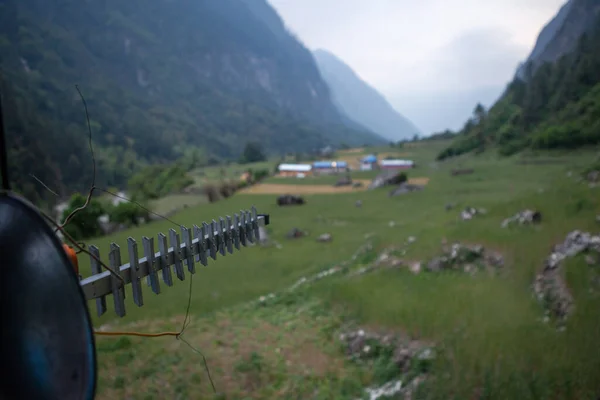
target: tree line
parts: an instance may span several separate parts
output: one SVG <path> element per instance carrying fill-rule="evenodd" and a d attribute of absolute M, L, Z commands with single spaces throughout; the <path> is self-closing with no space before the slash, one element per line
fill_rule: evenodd
<path fill-rule="evenodd" d="M 600 50 L 600 17 L 593 30 L 581 36 L 575 49 L 553 63 L 546 63 L 536 66 L 531 62 L 526 65 L 523 80 L 517 77 L 509 84 L 500 100 L 488 111 L 479 103 L 452 144 L 438 155 L 438 161 L 469 152 L 481 152 L 492 146 L 498 149 L 500 154 L 507 156 L 526 149 L 572 149 L 600 143 Z"/>

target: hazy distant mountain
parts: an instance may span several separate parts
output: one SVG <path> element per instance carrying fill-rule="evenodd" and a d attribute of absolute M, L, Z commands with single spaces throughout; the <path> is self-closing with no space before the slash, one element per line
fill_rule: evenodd
<path fill-rule="evenodd" d="M 476 104 L 480 103 L 486 107 L 493 105 L 506 89 L 506 85 L 495 85 L 457 91 L 423 91 L 419 93 L 411 94 L 410 99 L 399 96 L 389 97 L 390 102 L 399 109 L 420 127 L 424 136 L 449 129 L 456 131 L 461 129 L 464 125 L 466 116 L 471 115 Z"/>
<path fill-rule="evenodd" d="M 336 56 L 325 50 L 320 49 L 313 52 L 318 67 L 323 78 L 330 88 L 333 103 L 337 106 L 339 110 L 353 120 L 370 130 L 390 140 L 395 141 L 406 138 L 410 138 L 421 132 L 413 123 L 395 110 L 381 94 L 358 76 L 352 69 Z"/>

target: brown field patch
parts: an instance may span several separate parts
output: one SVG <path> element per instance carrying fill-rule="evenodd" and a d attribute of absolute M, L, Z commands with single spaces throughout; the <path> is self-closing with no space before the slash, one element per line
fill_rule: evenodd
<path fill-rule="evenodd" d="M 369 184 L 371 180 L 362 179 L 360 180 L 354 180 L 354 183 L 358 181 L 363 183 L 362 187 L 355 188 L 351 186 L 346 186 L 336 187 L 329 185 L 312 185 L 276 184 L 258 184 L 238 191 L 239 194 L 294 194 L 298 195 L 321 194 L 327 194 L 348 193 L 367 190 Z M 409 184 L 419 185 L 423 186 L 428 184 L 430 178 L 424 177 L 417 177 L 408 179 Z"/>
<path fill-rule="evenodd" d="M 408 181 L 409 184 L 419 185 L 422 186 L 427 185 L 430 179 L 431 178 L 425 177 L 419 177 L 415 178 L 409 178 Z"/>
<path fill-rule="evenodd" d="M 237 191 L 241 194 L 320 194 L 326 194 L 347 193 L 367 190 L 366 189 L 371 180 L 355 180 L 363 183 L 363 187 L 354 188 L 351 186 L 346 186 L 336 187 L 329 185 L 302 185 L 280 184 L 259 184 Z"/>

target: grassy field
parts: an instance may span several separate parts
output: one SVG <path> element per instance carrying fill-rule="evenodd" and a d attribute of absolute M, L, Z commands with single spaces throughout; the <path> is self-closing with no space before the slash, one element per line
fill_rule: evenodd
<path fill-rule="evenodd" d="M 597 399 L 600 394 L 600 295 L 600 287 L 593 287 L 598 271 L 578 257 L 567 261 L 563 270 L 577 305 L 563 332 L 542 321 L 543 311 L 532 295 L 531 285 L 551 247 L 574 229 L 599 232 L 596 215 L 600 213 L 600 188 L 591 188 L 575 179 L 597 154 L 590 152 L 542 157 L 552 163 L 523 163 L 523 156 L 500 160 L 489 154 L 459 158 L 440 164 L 432 162 L 444 142 L 410 147 L 411 158 L 419 165 L 408 176 L 431 178 L 423 191 L 389 198 L 387 189 L 331 195 L 306 195 L 306 206 L 277 208 L 275 195 L 238 195 L 218 203 L 189 207 L 171 218 L 188 226 L 255 205 L 260 212 L 271 214 L 270 237 L 280 246 L 247 248 L 199 268 L 192 281 L 191 322 L 183 338 L 206 355 L 218 395 L 213 394 L 201 356 L 184 343 L 173 338 L 97 338 L 100 371 L 99 399 L 160 399 L 356 399 L 368 385 L 381 383 L 401 373 L 382 364 L 365 366 L 345 358 L 337 336 L 349 322 L 370 329 L 385 329 L 434 344 L 437 353 L 428 377 L 414 399 Z M 424 261 L 440 253 L 442 241 L 482 244 L 502 253 L 506 263 L 499 275 L 425 272 L 413 274 L 406 268 L 386 269 L 354 277 L 332 275 L 284 296 L 283 291 L 300 279 L 341 264 L 368 243 L 373 249 L 345 265 L 353 270 L 370 264 L 385 247 L 403 245 L 405 261 Z M 156 295 L 144 287 L 144 308 L 133 305 L 128 287 L 127 317 L 118 320 L 112 310 L 94 322 L 105 329 L 151 332 L 180 329 L 188 302 L 189 279 Z M 157 222 L 107 238 L 93 240 L 104 256 L 111 240 L 126 248 L 126 237 L 154 236 L 174 226 L 166 222 Z M 538 226 L 501 229 L 501 221 L 526 207 L 541 210 L 544 221 Z M 487 213 L 469 221 L 460 221 L 459 212 L 466 206 L 485 208 Z M 292 227 L 307 230 L 310 236 L 292 240 L 284 237 Z M 451 176 L 451 168 L 474 168 L 473 175 Z M 328 232 L 334 239 L 329 243 L 317 243 L 315 237 Z M 257 299 L 272 293 L 274 300 L 266 306 Z M 329 178 L 313 178 L 328 186 Z M 453 210 L 445 210 L 448 203 L 457 204 Z M 404 246 L 410 236 L 415 242 Z"/>

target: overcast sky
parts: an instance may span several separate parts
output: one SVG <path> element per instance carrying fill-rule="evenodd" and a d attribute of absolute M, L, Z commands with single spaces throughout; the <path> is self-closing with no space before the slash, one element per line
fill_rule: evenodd
<path fill-rule="evenodd" d="M 314 0 L 268 0 L 277 10 L 288 26 L 310 49 L 323 48 L 336 55 L 352 67 L 358 75 L 382 93 L 398 111 L 408 117 L 426 134 L 448 128 L 457 129 L 466 119 L 470 111 L 478 100 L 489 106 L 513 76 L 519 62 L 526 58 L 533 46 L 540 30 L 556 13 L 565 0 Z"/>

